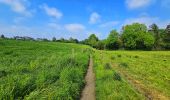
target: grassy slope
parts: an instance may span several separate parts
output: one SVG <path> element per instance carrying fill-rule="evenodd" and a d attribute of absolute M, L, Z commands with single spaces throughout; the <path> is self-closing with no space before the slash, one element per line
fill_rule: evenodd
<path fill-rule="evenodd" d="M 79 98 L 82 87 L 84 83 L 84 75 L 86 71 L 88 63 L 89 55 L 86 49 L 90 47 L 80 45 L 72 44 L 57 43 L 47 42 L 33 42 L 25 41 L 5 40 L 0 40 L 0 98 L 7 99 L 19 99 L 23 98 L 28 99 L 37 99 L 48 98 L 55 99 L 59 98 L 68 99 L 68 98 L 72 99 Z"/>
<path fill-rule="evenodd" d="M 152 91 L 157 91 L 157 93 L 161 93 L 166 96 L 168 97 L 169 96 L 170 98 L 170 83 L 169 85 L 170 79 L 170 51 L 108 51 L 100 52 L 98 51 L 95 55 L 95 59 L 99 62 L 96 62 L 96 74 L 97 80 L 96 78 L 97 94 L 97 98 L 102 99 L 112 98 L 117 98 L 117 94 L 118 94 L 118 98 L 124 99 L 128 99 L 143 98 L 142 96 L 138 95 L 138 93 L 131 90 L 135 90 L 124 81 L 117 81 L 113 80 L 113 73 L 114 71 L 119 72 L 123 71 L 127 73 L 129 75 L 135 80 L 139 82 L 145 86 L 145 88 L 147 88 Z M 104 68 L 104 64 L 109 62 L 112 66 L 112 70 L 105 70 Z M 108 80 L 103 79 L 103 77 L 107 77 Z"/>

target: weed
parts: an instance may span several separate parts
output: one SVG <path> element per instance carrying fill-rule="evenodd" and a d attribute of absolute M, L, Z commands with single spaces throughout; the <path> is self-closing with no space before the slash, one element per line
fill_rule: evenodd
<path fill-rule="evenodd" d="M 115 79 L 113 80 L 121 81 L 122 80 L 120 74 L 116 72 L 114 72 L 113 78 Z"/>
<path fill-rule="evenodd" d="M 140 57 L 136 55 L 135 57 L 134 55 L 134 58 L 138 58 Z"/>
<path fill-rule="evenodd" d="M 128 66 L 128 64 L 124 62 L 123 62 L 118 65 L 121 67 L 127 68 Z"/>
<path fill-rule="evenodd" d="M 117 57 L 122 57 L 122 55 L 120 54 L 118 54 Z"/>
<path fill-rule="evenodd" d="M 0 71 L 0 78 L 6 76 L 7 74 L 7 72 L 5 71 Z"/>
<path fill-rule="evenodd" d="M 104 66 L 105 69 L 107 70 L 111 69 L 111 65 L 108 63 L 107 62 Z"/>
<path fill-rule="evenodd" d="M 114 56 L 112 56 L 111 59 L 114 60 L 117 58 Z"/>

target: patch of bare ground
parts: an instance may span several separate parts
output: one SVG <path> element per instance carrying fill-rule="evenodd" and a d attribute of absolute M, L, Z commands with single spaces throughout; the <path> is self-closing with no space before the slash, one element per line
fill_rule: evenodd
<path fill-rule="evenodd" d="M 89 66 L 87 72 L 87 73 L 85 77 L 86 83 L 85 87 L 82 92 L 81 97 L 81 99 L 79 100 L 95 100 L 95 75 L 93 71 L 93 61 L 91 56 L 90 58 Z"/>

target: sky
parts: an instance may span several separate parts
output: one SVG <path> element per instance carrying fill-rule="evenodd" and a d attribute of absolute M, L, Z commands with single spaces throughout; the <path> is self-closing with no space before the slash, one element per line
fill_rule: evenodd
<path fill-rule="evenodd" d="M 136 22 L 145 24 L 149 27 L 151 24 L 156 23 L 161 28 L 165 28 L 170 22 L 170 0 L 0 0 L 0 34 L 4 34 L 4 35 L 9 37 L 18 36 L 29 36 L 35 38 L 46 38 L 50 39 L 55 36 L 58 40 L 62 37 L 67 39 L 70 37 L 76 38 L 80 40 L 87 38 L 90 34 L 94 33 L 101 39 L 106 38 L 111 30 L 116 29 L 119 33 L 123 25 L 131 24 Z"/>

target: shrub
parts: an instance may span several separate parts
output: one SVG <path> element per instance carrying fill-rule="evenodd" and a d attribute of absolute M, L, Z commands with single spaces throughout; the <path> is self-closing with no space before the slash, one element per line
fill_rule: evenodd
<path fill-rule="evenodd" d="M 105 69 L 111 69 L 111 65 L 108 63 L 107 62 L 104 66 Z"/>
<path fill-rule="evenodd" d="M 7 74 L 7 72 L 5 71 L 0 71 L 0 78 L 6 76 Z"/>
<path fill-rule="evenodd" d="M 112 61 L 113 60 L 117 58 L 114 56 L 111 57 Z"/>
<path fill-rule="evenodd" d="M 128 67 L 128 64 L 124 62 L 123 62 L 118 65 L 121 67 L 126 67 L 124 68 Z"/>
<path fill-rule="evenodd" d="M 122 80 L 120 74 L 115 72 L 113 76 L 114 80 L 121 81 Z"/>
<path fill-rule="evenodd" d="M 135 57 L 134 55 L 134 58 L 138 58 L 140 57 L 136 55 Z"/>
<path fill-rule="evenodd" d="M 119 57 L 122 57 L 122 55 L 120 54 L 116 55 Z"/>

